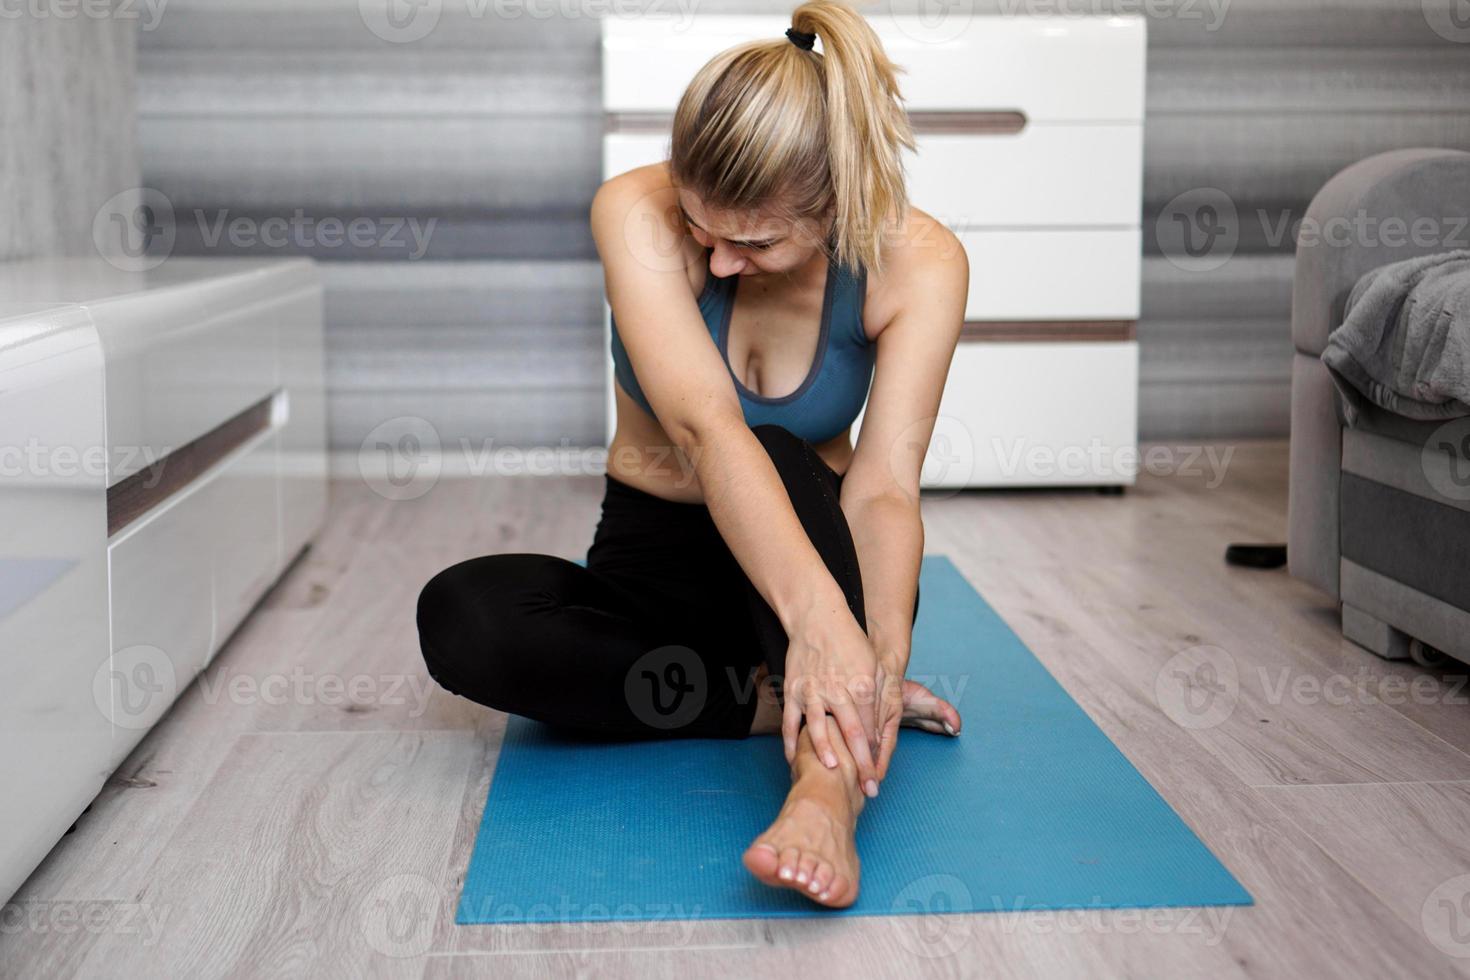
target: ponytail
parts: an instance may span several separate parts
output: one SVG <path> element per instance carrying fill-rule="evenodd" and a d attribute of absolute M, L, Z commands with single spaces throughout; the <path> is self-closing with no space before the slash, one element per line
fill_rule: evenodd
<path fill-rule="evenodd" d="M 873 29 L 855 9 L 834 0 L 812 0 L 794 10 L 791 27 L 796 34 L 817 36 L 820 54 L 787 37 L 753 42 L 724 51 L 705 65 L 686 89 L 675 114 L 670 170 L 676 183 L 691 188 L 713 206 L 727 209 L 788 208 L 795 218 L 831 217 L 834 261 L 848 267 L 881 271 L 883 243 L 890 227 L 905 217 L 907 202 L 901 153 L 916 146 L 897 84 L 898 67 L 890 61 Z"/>

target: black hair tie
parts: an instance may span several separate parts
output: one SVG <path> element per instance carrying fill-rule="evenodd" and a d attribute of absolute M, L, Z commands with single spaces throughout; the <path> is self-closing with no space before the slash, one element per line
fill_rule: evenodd
<path fill-rule="evenodd" d="M 817 36 L 815 33 L 807 33 L 798 31 L 793 27 L 786 30 L 785 35 L 788 40 L 798 48 L 809 52 L 813 49 Z"/>

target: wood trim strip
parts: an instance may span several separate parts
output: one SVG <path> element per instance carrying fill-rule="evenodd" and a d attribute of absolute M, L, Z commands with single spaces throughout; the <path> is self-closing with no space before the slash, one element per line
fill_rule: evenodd
<path fill-rule="evenodd" d="M 109 487 L 107 491 L 108 536 L 113 536 L 169 497 L 183 489 L 231 452 L 256 435 L 270 428 L 274 394 L 258 402 L 196 439 L 167 453 L 149 466 Z"/>
<path fill-rule="evenodd" d="M 1028 119 L 1023 112 L 1012 110 L 985 111 L 979 110 L 920 110 L 907 113 L 915 134 L 990 136 L 1019 134 L 1028 125 Z M 610 112 L 605 115 L 605 133 L 666 135 L 672 128 L 673 114 L 665 112 Z"/>
<path fill-rule="evenodd" d="M 1136 340 L 1136 320 L 1110 320 L 1105 321 L 966 321 L 962 326 L 960 341 L 964 343 L 987 342 L 1113 342 Z"/>

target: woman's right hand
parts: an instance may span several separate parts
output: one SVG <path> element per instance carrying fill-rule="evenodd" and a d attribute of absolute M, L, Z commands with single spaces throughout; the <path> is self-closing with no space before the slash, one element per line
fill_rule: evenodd
<path fill-rule="evenodd" d="M 784 704 L 782 730 L 788 764 L 794 760 L 800 728 L 804 718 L 818 758 L 830 769 L 839 766 L 826 716 L 831 715 L 856 764 L 859 784 L 867 797 L 877 796 L 879 776 L 875 762 L 878 736 L 876 682 L 878 659 L 869 639 L 844 603 L 839 606 L 815 607 L 803 615 L 790 632 L 783 689 Z"/>

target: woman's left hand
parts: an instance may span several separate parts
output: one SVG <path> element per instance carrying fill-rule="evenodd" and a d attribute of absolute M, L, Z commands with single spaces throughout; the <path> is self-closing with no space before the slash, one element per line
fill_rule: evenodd
<path fill-rule="evenodd" d="M 907 663 L 907 659 L 880 655 L 875 676 L 877 703 L 878 756 L 876 764 L 879 781 L 885 780 L 890 760 L 897 743 L 904 707 L 902 694 Z"/>

